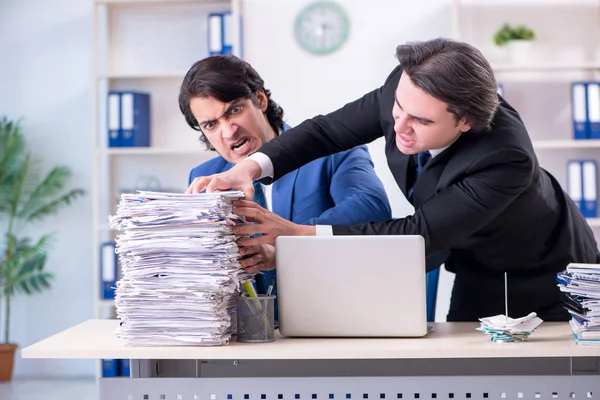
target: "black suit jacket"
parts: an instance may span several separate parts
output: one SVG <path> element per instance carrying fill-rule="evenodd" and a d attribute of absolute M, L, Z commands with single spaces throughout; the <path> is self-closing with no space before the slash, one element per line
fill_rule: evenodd
<path fill-rule="evenodd" d="M 450 250 L 445 268 L 460 275 L 497 278 L 507 271 L 509 276 L 535 277 L 543 274 L 547 277 L 563 269 L 571 262 L 598 262 L 598 249 L 593 234 L 583 216 L 552 175 L 540 167 L 526 129 L 518 113 L 501 98 L 501 103 L 494 117 L 491 131 L 465 133 L 447 149 L 435 157 L 424 167 L 414 188 L 412 202 L 415 207 L 414 215 L 384 222 L 332 227 L 335 235 L 360 234 L 415 234 L 424 236 L 428 255 Z M 260 150 L 272 159 L 276 179 L 313 159 L 385 137 L 387 161 L 397 183 L 406 196 L 410 185 L 416 156 L 403 155 L 396 146 L 392 111 L 394 96 L 402 70 L 398 66 L 390 75 L 383 86 L 329 114 L 308 120 L 291 130 L 294 134 L 283 135 L 265 144 Z"/>

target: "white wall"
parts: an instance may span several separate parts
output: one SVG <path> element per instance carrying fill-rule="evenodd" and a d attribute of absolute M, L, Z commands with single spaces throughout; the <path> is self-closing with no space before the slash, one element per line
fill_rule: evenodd
<path fill-rule="evenodd" d="M 65 164 L 73 169 L 72 187 L 81 187 L 91 192 L 92 82 L 92 1 L 64 0 L 1 0 L 0 8 L 0 113 L 15 119 L 23 117 L 23 127 L 33 153 L 43 158 L 42 167 L 44 171 L 60 163 Z M 34 226 L 33 233 L 56 232 L 55 241 L 46 266 L 56 276 L 51 290 L 31 297 L 16 297 L 12 311 L 12 338 L 21 348 L 90 318 L 94 314 L 90 292 L 92 285 L 92 271 L 91 198 L 89 194 L 58 215 Z M 23 360 L 17 353 L 15 376 L 92 376 L 96 370 L 93 361 L 55 360 Z"/>
<path fill-rule="evenodd" d="M 293 34 L 294 19 L 299 10 L 311 0 L 280 1 L 276 0 L 247 0 L 243 2 L 244 24 L 244 58 L 254 66 L 264 79 L 268 89 L 272 90 L 273 98 L 284 108 L 286 121 L 293 125 L 313 116 L 330 112 L 382 85 L 390 72 L 397 64 L 395 57 L 395 47 L 403 42 L 452 36 L 452 10 L 450 0 L 434 0 L 423 2 L 404 0 L 338 0 L 349 14 L 351 30 L 348 41 L 338 52 L 325 56 L 315 56 L 304 51 L 296 44 Z M 388 168 L 384 152 L 384 143 L 382 138 L 369 145 L 378 176 L 382 179 L 390 200 L 393 217 L 402 217 L 413 213 L 414 209 L 400 191 Z M 440 279 L 436 311 L 436 320 L 445 321 L 454 275 L 443 270 Z"/>
<path fill-rule="evenodd" d="M 297 14 L 311 0 L 245 0 L 243 4 L 244 24 L 244 58 L 254 66 L 264 79 L 274 98 L 284 108 L 287 122 L 293 125 L 313 116 L 330 112 L 382 85 L 388 75 L 397 64 L 395 49 L 397 45 L 410 40 L 423 40 L 441 36 L 451 37 L 452 32 L 451 4 L 449 0 L 432 0 L 420 3 L 407 0 L 371 0 L 338 0 L 350 16 L 350 32 L 348 40 L 338 52 L 325 56 L 315 56 L 304 51 L 296 44 L 293 34 L 294 20 Z M 389 196 L 394 217 L 399 217 L 412 213 L 413 209 L 399 190 L 388 169 L 383 150 L 383 143 L 382 139 L 369 146 L 376 170 L 383 181 Z"/>

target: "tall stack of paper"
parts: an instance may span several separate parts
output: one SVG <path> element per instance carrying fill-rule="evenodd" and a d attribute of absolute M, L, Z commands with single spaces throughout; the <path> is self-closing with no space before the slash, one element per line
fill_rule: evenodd
<path fill-rule="evenodd" d="M 250 276 L 240 267 L 238 248 L 235 241 L 238 237 L 232 234 L 230 226 L 247 222 L 243 218 L 232 214 L 232 201 L 243 197 L 243 193 L 238 191 L 192 195 L 141 191 L 134 194 L 122 194 L 116 215 L 109 217 L 111 227 L 121 230 L 116 240 L 116 247 L 122 270 L 122 279 L 118 281 L 115 300 L 118 318 L 122 321 L 118 333 L 126 346 L 217 345 L 229 344 L 232 332 L 232 312 L 240 286 Z"/>
<path fill-rule="evenodd" d="M 577 344 L 586 345 L 600 345 L 600 264 L 586 264 L 572 263 L 567 266 L 566 270 L 556 275 L 560 290 L 565 293 L 563 301 L 567 310 L 571 316 L 570 324 Z"/>

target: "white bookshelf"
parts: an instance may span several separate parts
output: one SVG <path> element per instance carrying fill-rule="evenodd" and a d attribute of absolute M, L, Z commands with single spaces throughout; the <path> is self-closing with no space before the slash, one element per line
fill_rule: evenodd
<path fill-rule="evenodd" d="M 100 243 L 114 239 L 118 232 L 108 225 L 108 216 L 115 214 L 119 193 L 124 190 L 143 189 L 137 186 L 140 177 L 155 176 L 160 180 L 160 190 L 186 190 L 187 177 L 191 168 L 215 156 L 213 152 L 208 152 L 199 140 L 199 133 L 188 127 L 179 109 L 177 101 L 180 84 L 193 62 L 208 56 L 208 40 L 207 33 L 208 13 L 232 10 L 234 25 L 234 55 L 240 50 L 239 0 L 94 0 L 94 64 L 93 173 L 93 277 L 94 318 L 109 318 L 114 310 L 114 300 L 101 299 L 100 286 Z M 108 147 L 106 103 L 109 90 L 132 90 L 151 93 L 151 147 Z M 97 375 L 101 377 L 101 363 L 97 362 Z"/>
<path fill-rule="evenodd" d="M 487 6 L 491 5 L 496 6 L 521 7 L 526 6 L 536 6 L 545 7 L 550 6 L 571 4 L 572 5 L 585 5 L 594 6 L 598 5 L 597 0 L 460 0 L 461 4 L 472 6 Z"/>
<path fill-rule="evenodd" d="M 160 79 L 176 79 L 181 80 L 184 78 L 186 71 L 174 71 L 170 72 L 159 72 L 151 73 L 153 72 L 143 73 L 111 73 L 104 75 L 97 76 L 99 80 L 117 80 L 121 79 L 126 80 L 137 80 Z"/>
<path fill-rule="evenodd" d="M 520 114 L 530 134 L 541 166 L 547 170 L 566 188 L 566 166 L 569 159 L 577 158 L 596 159 L 600 163 L 600 140 L 574 140 L 571 113 L 571 82 L 581 80 L 600 80 L 600 1 L 596 0 L 453 0 L 454 38 L 471 43 L 480 49 L 491 63 L 498 81 L 503 83 L 506 99 Z M 504 22 L 513 25 L 525 25 L 533 29 L 536 35 L 528 60 L 517 62 L 511 61 L 506 50 L 495 45 L 492 37 Z M 596 234 L 596 239 L 600 242 L 600 218 L 589 218 L 588 222 Z M 570 24 L 568 31 L 555 28 L 564 25 L 565 20 L 577 20 L 577 24 Z"/>
<path fill-rule="evenodd" d="M 208 3 L 225 2 L 229 1 L 218 0 L 214 1 L 215 0 L 95 0 L 95 4 L 98 5 L 120 6 L 133 5 L 137 6 L 160 5 L 171 5 L 187 3 Z"/>
<path fill-rule="evenodd" d="M 183 156 L 192 156 L 197 157 L 202 161 L 216 156 L 216 154 L 203 151 L 196 148 L 187 149 L 185 148 L 175 148 L 153 147 L 148 147 L 146 148 L 140 147 L 138 148 L 111 148 L 98 150 L 98 154 L 102 156 L 104 155 L 109 156 L 158 156 L 162 155 Z"/>
<path fill-rule="evenodd" d="M 535 63 L 518 65 L 509 63 L 500 63 L 492 65 L 492 66 L 496 72 L 550 72 L 554 71 L 558 72 L 567 71 L 600 71 L 600 62 L 591 62 L 569 63 L 552 62 L 548 63 Z"/>
<path fill-rule="evenodd" d="M 533 142 L 534 148 L 539 149 L 600 149 L 600 139 L 580 140 L 570 140 L 534 140 Z"/>
<path fill-rule="evenodd" d="M 592 227 L 600 227 L 600 218 L 588 218 L 587 220 L 589 225 Z"/>

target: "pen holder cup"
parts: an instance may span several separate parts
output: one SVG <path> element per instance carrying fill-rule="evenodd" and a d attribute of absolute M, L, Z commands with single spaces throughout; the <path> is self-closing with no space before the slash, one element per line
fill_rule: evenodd
<path fill-rule="evenodd" d="M 244 295 L 237 298 L 237 342 L 261 343 L 274 341 L 274 301 L 276 296 L 259 295 L 258 297 L 251 297 Z"/>

